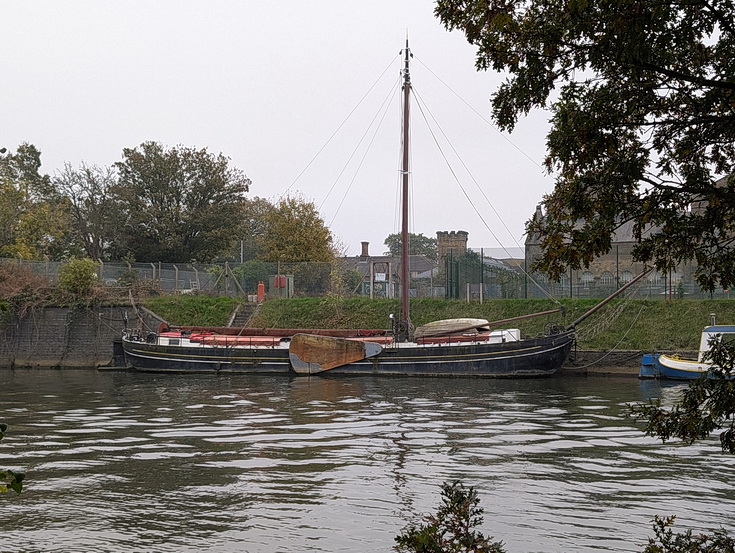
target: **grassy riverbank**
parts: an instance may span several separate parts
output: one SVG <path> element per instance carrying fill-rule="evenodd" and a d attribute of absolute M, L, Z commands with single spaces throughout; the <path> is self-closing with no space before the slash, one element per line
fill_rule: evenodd
<path fill-rule="evenodd" d="M 735 300 L 676 300 L 614 300 L 578 326 L 578 346 L 585 349 L 654 350 L 697 350 L 701 329 L 709 323 L 710 313 L 715 313 L 720 324 L 735 323 Z M 388 314 L 399 312 L 399 302 L 395 300 L 375 300 L 359 297 L 346 299 L 334 298 L 302 298 L 266 301 L 250 326 L 267 327 L 331 328 L 346 327 L 369 328 L 389 328 Z M 417 299 L 412 302 L 412 323 L 418 325 L 434 320 L 458 317 L 478 317 L 493 321 L 556 308 L 558 304 L 548 300 L 489 300 L 482 304 L 440 299 Z M 238 302 L 233 298 L 202 296 L 156 297 L 146 301 L 145 305 L 171 323 L 182 325 L 226 325 Z M 519 328 L 527 334 L 539 333 L 547 324 L 556 323 L 567 325 L 597 304 L 599 300 L 565 299 L 560 302 L 566 312 L 505 325 Z"/>

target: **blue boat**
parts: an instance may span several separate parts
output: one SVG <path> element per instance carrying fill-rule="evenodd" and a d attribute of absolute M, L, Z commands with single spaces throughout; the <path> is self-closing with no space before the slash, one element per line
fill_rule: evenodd
<path fill-rule="evenodd" d="M 696 359 L 689 359 L 678 356 L 659 353 L 643 354 L 639 376 L 641 378 L 651 378 L 681 380 L 690 380 L 698 378 L 711 372 L 713 366 L 709 363 L 704 362 L 704 356 L 709 351 L 711 342 L 715 340 L 722 340 L 731 341 L 735 340 L 735 325 L 719 325 L 713 324 L 703 329 L 700 341 L 699 351 Z"/>

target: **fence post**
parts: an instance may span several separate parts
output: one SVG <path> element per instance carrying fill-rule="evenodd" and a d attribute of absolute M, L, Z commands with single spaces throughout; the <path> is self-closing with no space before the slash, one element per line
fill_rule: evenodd
<path fill-rule="evenodd" d="M 374 286 L 374 262 L 370 260 L 370 271 L 369 292 L 369 296 L 371 300 L 374 299 L 374 294 L 373 290 Z"/>
<path fill-rule="evenodd" d="M 485 249 L 481 248 L 480 272 L 479 302 L 481 306 L 483 304 L 484 282 L 484 275 L 485 271 L 484 260 L 484 250 Z"/>

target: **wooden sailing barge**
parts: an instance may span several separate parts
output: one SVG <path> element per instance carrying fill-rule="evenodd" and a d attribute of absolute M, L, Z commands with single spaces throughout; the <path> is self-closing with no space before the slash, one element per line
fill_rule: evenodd
<path fill-rule="evenodd" d="M 574 341 L 574 328 L 581 318 L 568 327 L 551 326 L 545 334 L 533 337 L 523 337 L 518 329 L 496 329 L 498 325 L 513 322 L 508 320 L 491 323 L 481 320 L 456 319 L 429 324 L 414 330 L 411 323 L 408 290 L 409 275 L 408 246 L 402 249 L 401 277 L 402 285 L 401 315 L 390 330 L 369 329 L 353 330 L 203 328 L 197 327 L 160 328 L 158 332 L 128 331 L 123 338 L 123 347 L 127 363 L 138 370 L 165 372 L 227 372 L 305 374 L 380 375 L 515 377 L 547 376 L 556 372 L 568 357 Z M 409 140 L 409 117 L 411 85 L 409 65 L 411 55 L 407 40 L 404 55 L 403 80 L 402 233 L 403 244 L 408 244 Z"/>

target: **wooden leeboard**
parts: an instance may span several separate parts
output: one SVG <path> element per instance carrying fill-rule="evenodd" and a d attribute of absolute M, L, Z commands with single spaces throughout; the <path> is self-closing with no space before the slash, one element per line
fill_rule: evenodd
<path fill-rule="evenodd" d="M 334 337 L 308 334 L 297 334 L 292 337 L 289 348 L 289 354 L 291 365 L 294 371 L 300 374 L 314 374 L 357 361 L 376 355 L 382 351 L 382 347 L 378 344 L 373 343 Z"/>
<path fill-rule="evenodd" d="M 479 329 L 480 330 L 485 330 L 489 329 L 489 321 L 485 319 L 465 318 L 457 318 L 455 319 L 449 319 L 434 321 L 420 326 L 416 328 L 414 334 L 415 338 L 419 338 L 435 336 L 439 336 Z"/>

